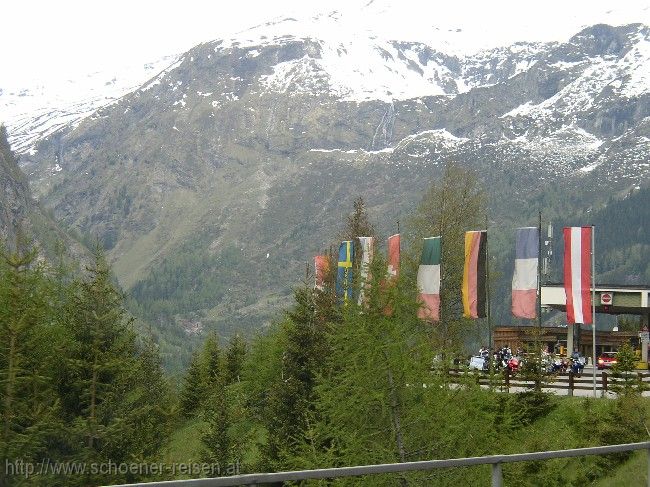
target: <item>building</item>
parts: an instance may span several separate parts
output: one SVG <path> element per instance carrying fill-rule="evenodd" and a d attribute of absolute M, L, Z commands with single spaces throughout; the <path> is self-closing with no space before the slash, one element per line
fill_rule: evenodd
<path fill-rule="evenodd" d="M 541 348 L 548 347 L 548 352 L 553 352 L 567 354 L 567 327 L 541 327 L 541 335 L 536 326 L 496 327 L 493 331 L 494 348 L 499 348 L 507 346 L 514 350 L 520 348 L 524 350 L 532 350 L 536 341 L 541 342 Z M 608 331 L 597 330 L 596 335 L 596 351 L 598 355 L 606 351 L 615 351 L 626 342 L 637 348 L 639 344 L 638 332 Z M 592 357 L 592 328 L 581 327 L 580 331 L 573 344 L 583 356 Z"/>

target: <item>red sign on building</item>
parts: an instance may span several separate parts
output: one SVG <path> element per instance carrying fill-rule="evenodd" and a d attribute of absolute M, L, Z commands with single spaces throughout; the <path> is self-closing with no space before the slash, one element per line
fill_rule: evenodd
<path fill-rule="evenodd" d="M 609 292 L 605 292 L 600 294 L 600 300 L 602 305 L 611 305 L 613 301 L 613 293 Z"/>

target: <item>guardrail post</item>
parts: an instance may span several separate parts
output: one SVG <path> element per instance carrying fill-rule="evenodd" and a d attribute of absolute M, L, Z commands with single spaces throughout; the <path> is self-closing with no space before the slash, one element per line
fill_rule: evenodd
<path fill-rule="evenodd" d="M 603 371 L 602 374 L 602 396 L 606 396 L 605 395 L 608 390 L 608 376 L 606 371 Z"/>
<path fill-rule="evenodd" d="M 647 468 L 647 487 L 650 487 L 650 447 L 646 450 L 647 454 L 648 463 Z"/>
<path fill-rule="evenodd" d="M 647 450 L 646 448 L 648 464 L 647 465 L 647 487 L 650 487 L 650 446 Z"/>
<path fill-rule="evenodd" d="M 492 464 L 492 484 L 491 482 L 492 487 L 502 487 L 503 485 L 502 467 L 500 462 Z"/>
<path fill-rule="evenodd" d="M 570 370 L 568 375 L 569 377 L 568 392 L 568 396 L 572 397 L 574 394 L 574 374 L 572 370 Z"/>

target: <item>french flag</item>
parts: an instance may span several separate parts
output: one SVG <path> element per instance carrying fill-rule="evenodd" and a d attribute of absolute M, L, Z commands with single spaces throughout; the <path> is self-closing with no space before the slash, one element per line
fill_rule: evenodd
<path fill-rule="evenodd" d="M 512 312 L 513 316 L 521 318 L 532 319 L 536 319 L 537 288 L 539 248 L 539 232 L 537 227 L 525 227 L 516 229 L 515 266 L 512 283 Z"/>
<path fill-rule="evenodd" d="M 576 323 L 589 324 L 593 323 L 591 296 L 592 231 L 592 227 L 564 227 L 564 284 L 566 296 L 566 303 L 567 321 L 572 324 Z"/>

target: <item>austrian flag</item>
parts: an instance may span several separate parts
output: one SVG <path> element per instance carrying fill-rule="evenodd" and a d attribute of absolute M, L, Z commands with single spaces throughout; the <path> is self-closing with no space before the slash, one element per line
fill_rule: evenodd
<path fill-rule="evenodd" d="M 566 296 L 567 323 L 574 323 L 591 324 L 593 319 L 590 287 L 591 283 L 592 243 L 592 227 L 564 227 L 564 284 Z"/>
<path fill-rule="evenodd" d="M 314 288 L 319 290 L 323 290 L 328 272 L 329 272 L 329 259 L 327 255 L 318 255 L 314 257 L 315 273 L 315 284 Z"/>

